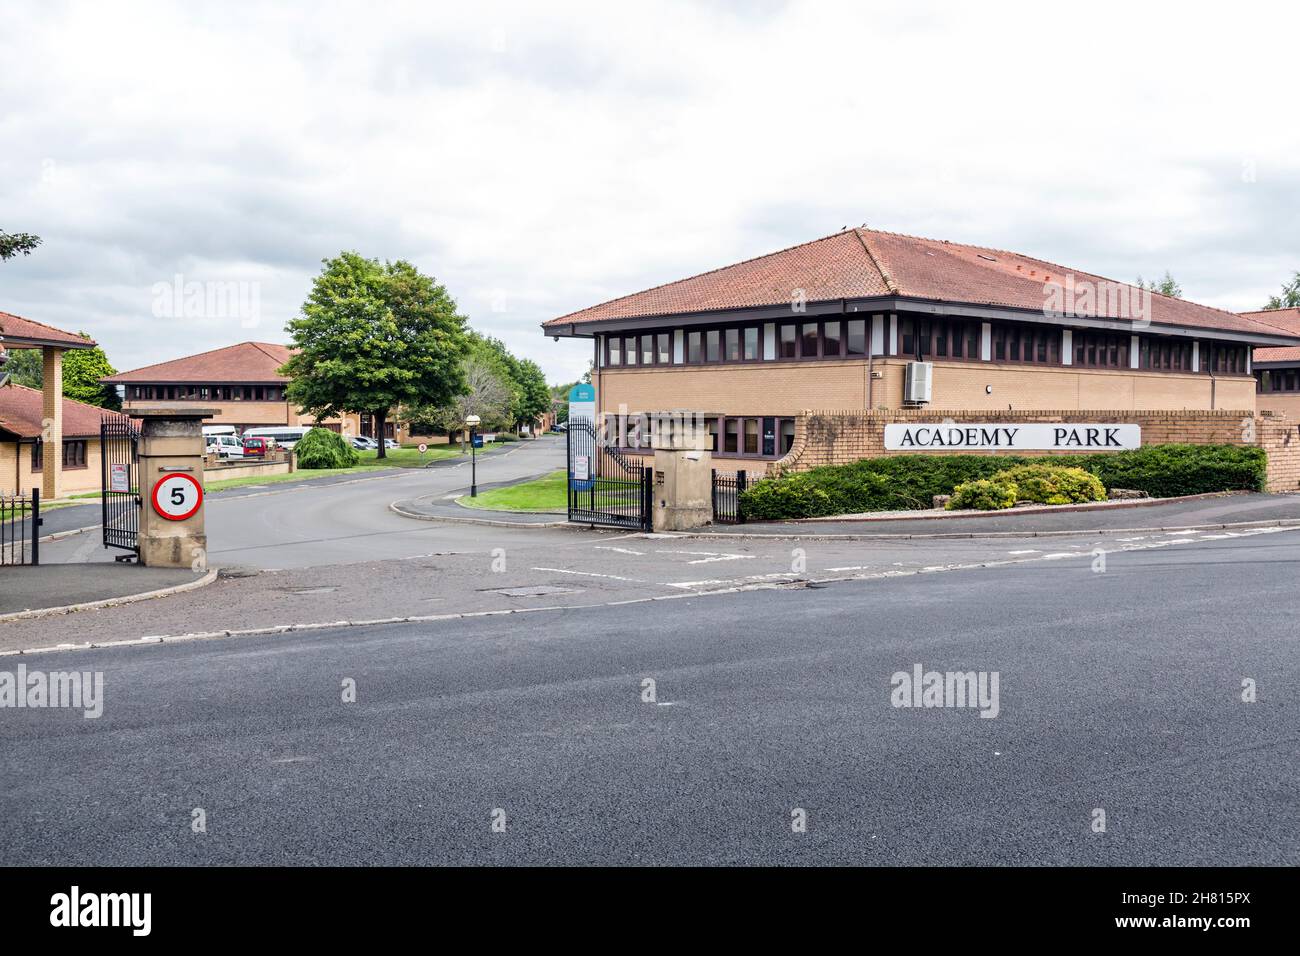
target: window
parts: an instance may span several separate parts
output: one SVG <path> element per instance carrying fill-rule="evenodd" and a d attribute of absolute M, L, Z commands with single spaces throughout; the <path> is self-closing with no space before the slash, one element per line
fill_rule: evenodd
<path fill-rule="evenodd" d="M 800 336 L 800 358 L 816 358 L 819 354 L 819 346 L 818 323 L 812 322 L 802 324 Z"/>
<path fill-rule="evenodd" d="M 798 356 L 797 334 L 796 326 L 792 324 L 784 324 L 779 327 L 778 344 L 778 358 L 785 359 L 794 359 Z"/>
<path fill-rule="evenodd" d="M 657 333 L 656 342 L 657 360 L 659 364 L 670 364 L 672 360 L 671 347 L 671 337 L 670 333 Z"/>
<path fill-rule="evenodd" d="M 849 356 L 866 355 L 866 320 L 847 320 L 846 325 L 847 329 L 846 336 L 846 351 Z"/>
<path fill-rule="evenodd" d="M 795 420 L 786 418 L 788 419 L 781 419 L 779 426 L 780 431 L 779 448 L 779 454 L 784 455 L 790 452 L 794 443 L 795 431 Z"/>
<path fill-rule="evenodd" d="M 702 333 L 698 331 L 692 331 L 687 333 L 687 353 L 686 360 L 690 363 L 700 363 L 703 359 L 703 354 Z"/>
<path fill-rule="evenodd" d="M 638 353 L 637 338 L 633 336 L 624 339 L 624 365 L 633 366 L 637 364 Z"/>
<path fill-rule="evenodd" d="M 66 470 L 83 469 L 87 467 L 87 442 L 83 440 L 68 440 L 63 442 L 62 457 L 62 468 Z M 42 441 L 37 441 L 32 445 L 31 456 L 31 468 L 34 472 L 43 468 L 43 445 Z"/>
<path fill-rule="evenodd" d="M 759 349 L 759 328 L 755 326 L 753 327 L 746 327 L 743 331 L 743 359 L 746 361 L 756 361 L 760 359 L 761 355 Z"/>
<path fill-rule="evenodd" d="M 735 454 L 739 452 L 739 438 L 740 420 L 733 418 L 726 418 L 724 426 L 724 444 L 723 449 L 725 453 Z"/>
<path fill-rule="evenodd" d="M 708 362 L 718 362 L 721 357 L 720 343 L 721 339 L 721 334 L 719 330 L 714 329 L 705 332 L 705 360 Z"/>
<path fill-rule="evenodd" d="M 1083 367 L 1128 368 L 1130 364 L 1130 351 L 1131 339 L 1129 335 L 1115 334 L 1086 331 L 1076 331 L 1073 335 L 1075 358 L 1074 364 Z"/>
<path fill-rule="evenodd" d="M 822 340 L 823 348 L 823 357 L 840 357 L 842 353 L 842 323 L 837 320 L 824 323 Z"/>
<path fill-rule="evenodd" d="M 795 433 L 795 419 L 791 417 L 763 416 L 725 416 L 709 422 L 709 432 L 713 439 L 714 450 L 727 457 L 751 457 L 765 459 L 775 459 L 787 454 L 793 446 Z M 721 448 L 718 447 L 717 435 L 721 435 Z"/>
<path fill-rule="evenodd" d="M 744 426 L 744 449 L 743 453 L 749 455 L 757 455 L 759 452 L 759 420 L 755 418 L 743 418 Z"/>
<path fill-rule="evenodd" d="M 607 364 L 611 366 L 618 366 L 622 364 L 622 339 L 619 337 L 612 337 L 607 340 L 608 351 Z"/>
<path fill-rule="evenodd" d="M 652 365 L 655 361 L 655 357 L 654 336 L 650 334 L 645 334 L 640 337 L 641 349 L 641 357 L 640 361 L 642 365 Z"/>
<path fill-rule="evenodd" d="M 741 357 L 740 341 L 741 329 L 731 328 L 726 330 L 724 334 L 725 342 L 725 348 L 724 357 L 725 361 L 732 362 L 739 361 Z"/>
<path fill-rule="evenodd" d="M 710 451 L 717 453 L 719 449 L 719 419 L 713 418 L 708 421 L 708 430 L 710 437 Z"/>

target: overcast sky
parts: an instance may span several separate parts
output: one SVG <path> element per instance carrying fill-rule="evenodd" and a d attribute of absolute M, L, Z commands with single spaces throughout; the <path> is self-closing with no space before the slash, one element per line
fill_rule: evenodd
<path fill-rule="evenodd" d="M 552 382 L 573 380 L 586 368 L 590 345 L 543 338 L 538 323 L 584 306 L 858 225 L 1010 249 L 1122 280 L 1173 272 L 1190 299 L 1232 310 L 1259 308 L 1300 265 L 1300 128 L 1294 46 L 1300 22 L 1296 4 L 1179 4 L 839 3 L 432 3 L 60 3 L 0 3 L 0 230 L 37 232 L 45 241 L 33 256 L 0 265 L 0 309 L 94 335 L 120 370 L 245 340 L 287 341 L 282 324 L 296 313 L 323 258 L 348 248 L 376 258 L 406 258 L 447 286 L 473 325 L 541 363 Z M 259 309 L 173 310 L 158 294 L 179 275 L 185 283 L 243 283 Z"/>

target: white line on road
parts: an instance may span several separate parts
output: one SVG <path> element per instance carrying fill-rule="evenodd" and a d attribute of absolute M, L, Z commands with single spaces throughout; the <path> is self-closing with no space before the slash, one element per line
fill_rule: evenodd
<path fill-rule="evenodd" d="M 535 567 L 531 569 L 535 571 L 549 572 L 609 579 L 633 583 L 647 583 L 640 580 L 614 575 L 555 568 L 541 567 Z"/>
<path fill-rule="evenodd" d="M 638 551 L 633 549 L 609 546 L 592 546 L 596 550 L 606 550 L 623 554 L 638 556 L 643 556 L 646 552 Z"/>

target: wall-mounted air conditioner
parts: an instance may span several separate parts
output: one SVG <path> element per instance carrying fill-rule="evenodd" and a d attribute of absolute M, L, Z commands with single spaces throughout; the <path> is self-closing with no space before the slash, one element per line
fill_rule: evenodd
<path fill-rule="evenodd" d="M 904 402 L 910 404 L 925 404 L 931 402 L 932 386 L 933 363 L 927 362 L 910 362 L 906 365 L 904 388 Z"/>

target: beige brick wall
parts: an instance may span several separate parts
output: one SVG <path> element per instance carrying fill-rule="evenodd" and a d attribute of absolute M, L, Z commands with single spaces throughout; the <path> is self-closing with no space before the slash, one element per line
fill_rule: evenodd
<path fill-rule="evenodd" d="M 14 442 L 0 442 L 0 493 L 8 495 L 29 494 L 32 488 L 41 487 L 41 471 L 33 472 L 31 468 L 31 446 Z M 100 443 L 98 438 L 86 439 L 87 467 L 75 469 L 61 469 L 60 496 L 66 496 L 100 490 L 102 481 Z"/>
<path fill-rule="evenodd" d="M 1300 392 L 1263 392 L 1257 394 L 1256 401 L 1257 408 L 1262 412 L 1270 412 L 1288 417 L 1294 420 L 1300 420 Z"/>
<path fill-rule="evenodd" d="M 807 408 L 902 408 L 906 360 L 877 358 L 870 368 L 881 377 L 869 380 L 867 361 L 752 364 L 600 370 L 596 381 L 601 412 L 616 413 L 623 404 L 630 413 L 680 408 L 740 415 L 794 415 Z M 935 362 L 931 408 L 949 410 L 1083 410 L 1101 407 L 1140 410 L 1189 409 L 1255 409 L 1255 380 L 1248 376 L 1212 378 L 1204 374 L 1042 367 L 981 362 Z"/>

